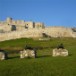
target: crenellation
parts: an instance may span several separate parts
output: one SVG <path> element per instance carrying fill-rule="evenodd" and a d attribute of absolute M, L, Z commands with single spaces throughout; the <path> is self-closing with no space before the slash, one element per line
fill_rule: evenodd
<path fill-rule="evenodd" d="M 9 17 L 6 19 L 7 20 L 2 22 L 1 20 L 0 25 L 2 25 L 3 26 L 8 25 L 11 26 L 11 30 L 12 29 L 12 25 L 13 25 L 17 28 L 16 31 L 21 30 L 28 29 L 39 28 L 43 28 L 44 26 L 44 24 L 42 23 L 37 23 L 30 21 L 26 22 L 23 20 L 16 20 L 16 21 Z M 8 27 L 8 26 L 7 27 L 4 31 L 6 31 Z M 3 29 L 4 29 L 4 28 L 3 27 Z"/>

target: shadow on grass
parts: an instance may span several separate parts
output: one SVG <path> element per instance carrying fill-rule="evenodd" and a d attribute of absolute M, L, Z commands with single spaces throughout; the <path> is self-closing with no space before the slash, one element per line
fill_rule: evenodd
<path fill-rule="evenodd" d="M 68 56 L 72 56 L 71 52 Z"/>
<path fill-rule="evenodd" d="M 52 57 L 52 55 L 44 55 L 40 56 L 36 56 L 36 58 L 43 58 Z M 21 57 L 17 56 L 12 56 L 14 57 L 8 57 L 8 59 L 17 59 L 15 58 L 19 59 Z M 29 57 L 28 57 L 25 59 L 33 59 Z M 69 54 L 68 57 L 73 55 L 71 54 Z"/>
<path fill-rule="evenodd" d="M 8 57 L 8 59 L 12 59 L 21 58 L 19 56 L 16 56 L 12 57 Z"/>
<path fill-rule="evenodd" d="M 40 56 L 35 57 L 37 58 L 42 58 L 51 57 L 51 55 L 44 55 Z M 8 59 L 16 59 L 17 57 L 17 59 L 21 57 L 18 56 L 13 56 L 15 57 L 8 57 Z M 33 59 L 29 57 L 28 57 L 25 59 Z"/>
<path fill-rule="evenodd" d="M 44 55 L 40 56 L 35 57 L 37 58 L 40 58 L 51 57 L 51 55 Z"/>

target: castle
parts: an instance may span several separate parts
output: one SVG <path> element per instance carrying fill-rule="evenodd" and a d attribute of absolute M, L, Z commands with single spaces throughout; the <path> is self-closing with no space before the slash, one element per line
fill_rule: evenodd
<path fill-rule="evenodd" d="M 43 37 L 43 35 L 49 36 L 52 37 L 71 37 L 76 38 L 76 33 L 72 28 L 68 28 L 60 26 L 55 26 L 45 27 L 44 23 L 36 22 L 29 21 L 29 22 L 22 20 L 13 20 L 13 19 L 8 17 L 5 21 L 0 21 L 0 41 L 8 40 L 13 39 L 19 38 L 23 38 L 38 37 Z"/>
<path fill-rule="evenodd" d="M 29 21 L 30 22 L 26 22 L 23 20 L 16 20 L 18 21 L 11 19 L 13 18 L 9 18 L 9 17 L 5 20 L 7 21 L 1 21 L 0 24 L 0 30 L 5 32 L 12 31 L 19 31 L 27 29 L 40 28 L 44 28 L 44 24 L 39 22 L 37 23 Z"/>

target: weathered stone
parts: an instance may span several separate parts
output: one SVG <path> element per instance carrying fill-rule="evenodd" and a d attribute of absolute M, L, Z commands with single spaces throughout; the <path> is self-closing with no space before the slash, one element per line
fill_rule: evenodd
<path fill-rule="evenodd" d="M 26 38 L 33 38 L 48 37 L 59 37 L 57 38 L 66 37 L 71 37 L 76 38 L 76 33 L 75 29 L 63 27 L 57 26 L 58 27 L 55 26 L 45 27 L 45 24 L 40 22 L 36 23 L 37 22 L 29 22 L 31 21 L 27 22 L 26 22 L 22 20 L 16 20 L 18 21 L 11 19 L 13 18 L 8 18 L 4 21 L 0 21 L 0 41 L 11 40 L 11 39 Z M 42 40 L 41 38 L 40 40 Z M 46 38 L 45 40 L 47 40 Z"/>
<path fill-rule="evenodd" d="M 53 48 L 53 52 L 52 56 L 55 56 L 53 57 L 58 56 L 68 56 L 68 50 L 60 48 L 59 49 L 55 48 L 54 50 Z"/>
<path fill-rule="evenodd" d="M 4 60 L 7 59 L 7 53 L 1 50 L 0 51 L 0 60 Z"/>
<path fill-rule="evenodd" d="M 35 58 L 36 56 L 36 51 L 35 50 L 31 50 L 27 49 L 26 51 L 25 49 L 22 51 L 20 51 L 20 58 L 24 58 L 29 57 Z"/>

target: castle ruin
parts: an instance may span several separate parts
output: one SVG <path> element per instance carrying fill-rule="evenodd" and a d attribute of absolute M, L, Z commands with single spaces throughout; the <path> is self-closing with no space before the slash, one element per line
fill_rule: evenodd
<path fill-rule="evenodd" d="M 6 20 L 7 21 L 1 21 L 0 24 L 0 32 L 1 30 L 5 32 L 12 31 L 19 31 L 27 29 L 40 28 L 44 28 L 44 24 L 39 22 L 37 23 L 29 21 L 30 22 L 26 22 L 23 20 L 13 20 L 13 19 L 8 17 Z"/>
<path fill-rule="evenodd" d="M 23 20 L 13 20 L 13 19 L 8 17 L 5 21 L 0 21 L 0 41 L 8 40 L 12 39 L 23 38 L 28 38 L 33 37 L 31 38 L 36 37 L 43 37 L 43 34 L 46 34 L 47 36 L 54 37 L 71 37 L 76 38 L 76 33 L 72 28 L 68 28 L 60 26 L 55 26 L 45 27 L 44 23 L 39 22 L 35 22 L 29 21 L 28 22 Z"/>

